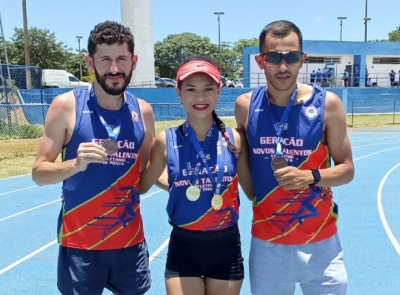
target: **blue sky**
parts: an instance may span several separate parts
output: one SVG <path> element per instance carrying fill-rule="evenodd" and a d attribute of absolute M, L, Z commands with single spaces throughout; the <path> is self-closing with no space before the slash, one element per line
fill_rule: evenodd
<path fill-rule="evenodd" d="M 209 37 L 213 43 L 218 44 L 218 25 L 217 18 L 214 12 L 221 11 L 225 13 L 221 18 L 221 41 L 234 42 L 241 38 L 249 38 L 258 37 L 260 31 L 269 22 L 280 19 L 287 19 L 297 24 L 302 31 L 305 40 L 339 40 L 340 34 L 340 25 L 337 16 L 345 16 L 342 29 L 343 41 L 364 41 L 364 30 L 365 0 L 342 0 L 328 1 L 304 0 L 300 1 L 292 0 L 284 1 L 248 0 L 152 0 L 153 14 L 154 41 L 161 41 L 170 34 L 189 32 Z M 88 35 L 94 25 L 105 20 L 121 21 L 120 10 L 120 0 L 27 0 L 28 26 L 48 29 L 55 33 L 57 40 L 62 42 L 74 49 L 78 49 L 77 35 L 84 36 L 81 45 L 85 49 Z M 369 0 L 368 5 L 368 17 L 373 18 L 368 24 L 368 40 L 387 39 L 388 33 L 400 25 L 400 4 L 398 0 Z M 5 39 L 10 40 L 15 27 L 23 28 L 22 11 L 22 0 L 0 0 L 0 9 Z"/>

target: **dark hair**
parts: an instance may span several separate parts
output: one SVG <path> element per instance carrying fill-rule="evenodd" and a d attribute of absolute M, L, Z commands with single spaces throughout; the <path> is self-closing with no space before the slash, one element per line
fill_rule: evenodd
<path fill-rule="evenodd" d="M 262 51 L 262 47 L 264 43 L 265 39 L 268 34 L 270 34 L 275 37 L 282 38 L 286 37 L 287 36 L 292 32 L 296 33 L 299 39 L 300 49 L 301 52 L 302 50 L 302 40 L 303 42 L 302 34 L 299 28 L 293 23 L 289 21 L 283 20 L 278 20 L 280 21 L 275 21 L 270 23 L 264 27 L 259 36 L 259 49 L 261 53 Z"/>
<path fill-rule="evenodd" d="M 186 56 L 183 60 L 183 62 L 176 68 L 178 69 L 183 65 L 189 62 L 194 61 L 204 61 L 213 64 L 215 67 L 216 65 L 216 64 L 212 58 L 207 56 L 197 55 L 189 55 L 191 56 Z M 179 81 L 177 82 L 177 86 L 180 90 L 182 86 L 182 81 Z"/>
<path fill-rule="evenodd" d="M 90 33 L 88 40 L 88 52 L 91 57 L 95 54 L 97 45 L 105 43 L 111 45 L 117 43 L 122 44 L 127 42 L 129 52 L 132 54 L 134 53 L 134 38 L 129 27 L 126 27 L 119 23 L 111 21 L 105 21 L 105 22 L 97 24 L 94 29 Z"/>
<path fill-rule="evenodd" d="M 239 148 L 232 144 L 231 140 L 230 142 L 230 137 L 228 133 L 225 128 L 225 124 L 223 122 L 218 116 L 214 110 L 213 111 L 212 113 L 213 119 L 222 135 L 227 142 L 228 147 L 230 151 L 236 154 L 240 154 L 241 152 L 240 148 Z"/>

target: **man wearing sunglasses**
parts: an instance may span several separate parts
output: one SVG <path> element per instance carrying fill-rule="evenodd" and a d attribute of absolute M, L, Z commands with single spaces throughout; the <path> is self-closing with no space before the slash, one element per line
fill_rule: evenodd
<path fill-rule="evenodd" d="M 338 209 L 333 200 L 331 187 L 342 185 L 351 181 L 354 176 L 354 170 L 351 148 L 347 134 L 345 113 L 339 97 L 317 85 L 309 85 L 297 82 L 297 77 L 306 57 L 306 53 L 302 51 L 302 34 L 296 25 L 288 21 L 277 21 L 267 25 L 261 32 L 259 40 L 260 54 L 255 56 L 256 62 L 265 75 L 268 86 L 262 86 L 238 97 L 235 107 L 235 117 L 238 127 L 246 130 L 249 143 L 249 161 L 254 190 L 252 237 L 249 263 L 251 290 L 253 295 L 293 295 L 297 281 L 305 295 L 329 294 L 342 295 L 346 293 L 347 285 L 347 276 L 343 261 L 343 255 L 337 232 Z"/>

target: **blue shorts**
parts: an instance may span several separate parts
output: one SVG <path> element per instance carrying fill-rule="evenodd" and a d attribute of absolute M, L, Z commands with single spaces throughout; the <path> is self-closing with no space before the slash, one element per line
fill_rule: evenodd
<path fill-rule="evenodd" d="M 57 282 L 58 288 L 63 295 L 102 295 L 104 287 L 118 295 L 137 295 L 144 294 L 150 287 L 149 257 L 146 243 L 144 240 L 142 243 L 125 249 L 109 250 L 84 250 L 64 247 L 60 246 L 59 250 L 58 265 L 58 278 Z"/>

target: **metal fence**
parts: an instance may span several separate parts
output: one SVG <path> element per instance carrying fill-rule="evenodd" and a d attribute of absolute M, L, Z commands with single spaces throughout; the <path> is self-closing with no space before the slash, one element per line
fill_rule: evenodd
<path fill-rule="evenodd" d="M 397 101 L 394 96 L 393 99 L 388 99 L 380 101 L 370 100 L 354 99 L 354 96 L 349 96 L 349 100 L 347 104 L 346 110 L 348 118 L 348 124 L 354 125 L 363 124 L 369 119 L 365 116 L 376 115 L 380 115 L 380 120 L 378 121 L 382 124 L 400 124 L 400 96 Z M 152 104 L 154 115 L 157 121 L 165 121 L 185 118 L 186 114 L 185 110 L 179 103 L 166 103 L 160 104 Z M 234 110 L 235 102 L 225 102 L 223 103 L 218 103 L 215 109 L 215 111 L 219 117 L 234 117 Z"/>
<path fill-rule="evenodd" d="M 41 134 L 42 127 L 48 106 L 44 103 L 41 86 L 41 71 L 39 67 L 14 66 L 10 65 L 0 65 L 0 138 L 12 138 L 16 137 L 20 138 L 37 136 Z"/>
<path fill-rule="evenodd" d="M 154 115 L 156 121 L 164 121 L 181 119 L 186 117 L 186 112 L 184 108 L 181 104 L 177 103 L 150 103 L 153 109 Z M 230 117 L 234 116 L 234 102 L 223 102 L 217 104 L 215 110 L 218 116 L 225 117 Z"/>
<path fill-rule="evenodd" d="M 383 88 L 400 87 L 400 77 L 397 73 L 393 81 L 387 73 L 369 73 L 367 78 L 365 75 L 360 75 L 360 77 L 356 78 L 351 74 L 346 82 L 342 79 L 343 77 L 343 73 L 336 73 L 327 78 L 320 78 L 320 82 L 318 84 L 323 87 L 348 87 L 346 88 L 355 87 L 376 87 Z M 257 87 L 265 84 L 266 82 L 265 74 L 262 72 L 257 73 L 250 73 L 249 77 L 242 79 L 244 85 L 250 85 L 250 87 Z M 306 83 L 311 83 L 311 79 L 308 73 L 299 73 L 296 81 L 308 84 Z M 314 78 L 314 82 L 317 83 L 317 78 Z"/>
<path fill-rule="evenodd" d="M 0 89 L 0 139 L 21 138 L 36 138 L 42 135 L 45 118 L 49 105 L 58 92 L 53 89 L 47 89 L 33 88 L 36 83 L 40 83 L 40 69 L 32 67 L 28 68 L 24 67 L 20 67 L 4 69 L 4 67 L 0 69 L 5 73 L 3 77 Z M 334 91 L 343 100 L 343 104 L 348 115 L 351 115 L 351 124 L 357 125 L 361 117 L 358 115 L 367 114 L 385 114 L 384 119 L 386 124 L 390 124 L 397 123 L 400 110 L 400 92 L 395 89 L 387 90 L 378 88 L 361 91 L 361 89 L 356 91 L 345 88 L 332 88 L 331 91 Z M 154 113 L 156 121 L 162 121 L 180 119 L 186 117 L 186 110 L 178 103 L 151 103 Z M 224 89 L 221 94 L 219 101 L 216 107 L 217 114 L 222 117 L 232 117 L 234 114 L 234 104 L 235 98 L 240 94 L 251 89 Z M 174 92 L 164 92 L 160 89 L 150 89 L 149 92 L 143 93 L 144 98 L 149 97 L 156 101 L 169 95 L 171 100 L 175 96 Z M 30 73 L 30 83 L 27 83 L 27 72 Z M 140 92 L 138 89 L 132 92 Z"/>

